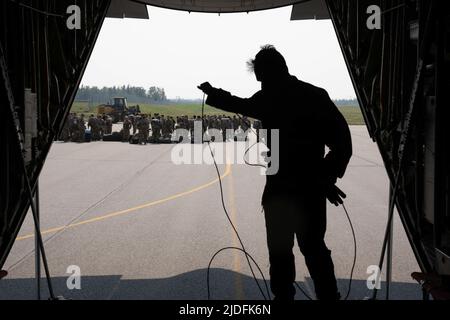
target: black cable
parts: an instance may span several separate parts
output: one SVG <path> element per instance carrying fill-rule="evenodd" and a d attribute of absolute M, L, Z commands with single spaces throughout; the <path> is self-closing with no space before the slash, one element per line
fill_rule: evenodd
<path fill-rule="evenodd" d="M 247 161 L 246 156 L 250 150 L 251 149 L 260 142 L 257 140 L 254 144 L 248 147 L 244 153 L 243 158 L 245 164 L 250 166 L 255 167 L 268 168 L 264 165 L 259 163 L 249 163 L 251 162 Z M 250 121 L 248 121 L 244 120 L 242 116 L 240 114 L 236 113 L 235 113 L 241 121 L 245 122 L 251 131 L 257 136 L 258 136 L 252 127 Z"/>
<path fill-rule="evenodd" d="M 227 250 L 237 250 L 245 254 L 247 258 L 248 258 L 254 263 L 258 270 L 258 271 L 262 277 L 262 279 L 265 283 L 267 286 L 267 280 L 266 280 L 262 271 L 257 263 L 254 259 L 248 252 L 243 250 L 242 248 L 236 247 L 223 247 L 214 254 L 210 260 L 207 271 L 207 281 L 208 295 L 208 299 L 210 299 L 210 273 L 211 265 L 216 256 L 220 253 Z M 267 300 L 265 294 L 264 296 L 264 292 L 261 292 L 261 293 L 265 299 L 266 300 Z M 253 278 L 257 281 L 255 277 Z"/>
<path fill-rule="evenodd" d="M 347 293 L 344 299 L 345 300 L 347 300 L 349 296 L 351 291 L 353 278 L 354 271 L 355 265 L 356 267 L 357 253 L 357 241 L 352 221 L 344 204 L 343 202 L 342 205 L 350 226 L 352 234 L 354 246 L 354 256 L 351 270 L 350 275 L 348 289 Z"/>
<path fill-rule="evenodd" d="M 270 296 L 270 292 L 268 288 L 267 282 L 265 279 L 263 274 L 261 272 L 265 285 L 268 296 L 267 298 L 257 279 L 249 259 L 251 256 L 246 250 L 242 240 L 239 233 L 230 217 L 225 205 L 223 190 L 220 173 L 213 153 L 209 142 L 207 142 L 209 148 L 212 156 L 217 175 L 218 175 L 221 199 L 222 206 L 228 221 L 237 237 L 240 244 L 243 252 L 245 252 L 246 259 L 250 269 L 253 277 L 261 293 L 265 300 L 271 300 Z M 210 299 L 210 290 L 208 286 L 208 299 Z M 208 266 L 207 277 L 208 275 L 208 279 L 210 270 Z M 258 269 L 260 270 L 260 267 L 256 264 Z M 222 251 L 221 248 L 218 252 Z M 253 262 L 255 260 L 252 258 Z M 209 284 L 209 279 L 207 283 Z M 212 260 L 210 263 L 211 264 Z"/>
<path fill-rule="evenodd" d="M 244 153 L 243 158 L 244 161 L 246 165 L 254 167 L 268 168 L 264 165 L 259 163 L 249 163 L 251 162 L 247 161 L 246 156 L 251 149 L 260 142 L 257 141 L 252 145 L 248 147 Z"/>
<path fill-rule="evenodd" d="M 253 277 L 261 293 L 265 300 L 270 300 L 270 292 L 266 281 L 263 274 L 261 273 L 265 284 L 265 288 L 268 295 L 267 298 L 265 295 L 257 279 L 249 259 L 251 256 L 246 250 L 242 240 L 238 231 L 230 217 L 226 208 L 224 200 L 223 189 L 219 170 L 212 150 L 209 141 L 208 146 L 212 155 L 216 171 L 219 178 L 219 182 L 221 198 L 222 206 L 229 222 L 236 235 L 241 246 L 242 250 L 245 254 L 247 261 Z M 256 265 L 259 270 L 261 270 L 257 263 Z M 253 261 L 255 259 L 251 258 Z M 209 293 L 209 287 L 208 290 Z M 209 273 L 209 268 L 208 271 Z"/>
<path fill-rule="evenodd" d="M 357 253 L 357 241 L 353 225 L 350 217 L 343 202 L 342 205 L 350 226 L 352 234 L 354 247 L 354 254 L 353 261 L 350 274 L 349 283 L 348 289 L 344 300 L 347 300 L 350 294 L 353 280 L 354 269 L 356 265 Z M 259 164 L 254 164 L 247 161 L 245 157 L 249 150 L 255 146 L 258 142 L 257 140 L 254 144 L 247 148 L 244 154 L 244 161 L 247 165 L 255 167 L 262 167 L 266 168 L 266 166 Z M 298 283 L 294 281 L 295 286 L 300 290 L 307 299 L 313 300 L 301 287 Z M 254 131 L 249 122 L 246 122 L 252 132 L 256 135 Z M 241 120 L 245 122 L 245 121 L 240 115 L 236 113 L 236 114 Z"/>
<path fill-rule="evenodd" d="M 354 254 L 353 261 L 350 274 L 349 284 L 346 295 L 344 300 L 347 300 L 351 292 L 352 283 L 353 279 L 354 269 L 356 265 L 357 253 L 357 241 L 353 225 L 350 217 L 344 204 L 342 202 L 342 205 L 350 226 L 352 234 L 354 247 Z M 247 165 L 255 167 L 262 167 L 266 168 L 266 166 L 259 164 L 255 164 L 248 162 L 245 157 L 248 152 L 259 142 L 257 140 L 254 144 L 247 148 L 244 154 L 244 161 Z M 295 280 L 294 282 L 295 286 L 300 290 L 307 299 L 313 300 L 299 284 Z M 251 131 L 256 135 L 255 131 L 252 129 L 250 122 L 243 119 L 240 115 L 236 113 L 237 116 L 248 125 Z"/>
<path fill-rule="evenodd" d="M 210 275 L 210 268 L 214 259 L 220 252 L 231 249 L 242 251 L 245 255 L 254 279 L 256 282 L 261 293 L 265 300 L 267 299 L 257 280 L 251 265 L 250 258 L 255 265 L 262 276 L 270 301 L 270 292 L 268 289 L 267 282 L 259 266 L 250 254 L 246 250 L 238 232 L 229 216 L 225 205 L 220 173 L 212 150 L 208 140 L 208 146 L 210 150 L 216 170 L 219 180 L 221 199 L 223 208 L 228 220 L 238 238 L 242 248 L 232 247 L 226 247 L 219 250 L 214 254 L 209 263 L 207 271 L 207 281 L 208 299 L 210 299 L 210 285 L 209 281 Z M 350 226 L 354 247 L 354 255 L 352 264 L 347 292 L 344 300 L 347 300 L 351 292 L 354 270 L 356 265 L 357 255 L 357 241 L 355 232 L 352 221 L 343 202 L 342 206 Z M 244 154 L 244 160 L 247 165 L 267 168 L 261 164 L 254 164 L 250 163 L 246 160 L 245 156 L 249 151 L 252 148 L 258 143 L 258 141 L 248 148 L 247 148 Z M 294 284 L 308 300 L 313 300 L 313 298 L 307 294 L 305 290 L 294 280 Z M 204 122 L 204 111 L 205 95 L 204 93 L 202 103 L 202 125 Z M 256 135 L 256 134 L 248 121 L 247 124 L 252 132 Z M 242 121 L 246 121 L 237 113 L 236 114 Z"/>
<path fill-rule="evenodd" d="M 246 165 L 254 167 L 258 167 L 267 168 L 266 166 L 259 163 L 251 163 L 247 161 L 246 156 L 251 149 L 260 142 L 257 140 L 254 144 L 248 147 L 244 153 L 243 158 Z M 256 136 L 258 136 L 252 127 L 250 121 L 246 121 L 240 114 L 236 113 L 236 114 L 249 128 Z M 297 287 L 308 300 L 313 300 L 313 298 L 307 294 L 305 290 L 295 281 L 294 282 L 295 286 Z M 264 210 L 263 207 L 262 210 Z"/>
<path fill-rule="evenodd" d="M 351 229 L 353 239 L 354 249 L 354 256 L 349 279 L 349 283 L 346 295 L 344 299 L 344 300 L 348 300 L 348 298 L 351 292 L 353 278 L 354 270 L 356 265 L 357 255 L 357 241 L 356 236 L 352 222 L 344 203 L 342 203 L 342 206 L 345 213 Z M 299 290 L 310 300 L 313 300 L 301 287 L 298 283 L 294 281 L 294 283 Z"/>
<path fill-rule="evenodd" d="M 297 287 L 308 300 L 313 300 L 313 298 L 306 293 L 296 281 L 294 281 L 295 286 Z"/>
<path fill-rule="evenodd" d="M 230 217 L 225 205 L 221 175 L 216 161 L 209 141 L 207 141 L 208 146 L 211 154 L 216 171 L 218 178 L 220 190 L 221 202 L 223 209 L 229 223 L 237 237 L 242 249 L 241 250 L 245 255 L 248 264 L 253 277 L 264 300 L 271 300 L 271 297 L 267 282 L 259 266 L 249 253 L 246 250 L 243 242 L 238 231 Z M 252 266 L 250 259 L 254 262 L 262 276 L 264 282 L 267 295 L 266 296 L 257 279 Z M 208 266 L 207 273 L 207 283 L 208 299 L 210 299 L 210 290 L 209 283 L 210 267 L 213 261 L 217 254 L 225 250 L 231 249 L 231 247 L 227 247 L 219 250 L 214 254 Z M 204 113 L 205 95 L 204 93 L 202 103 L 202 123 L 204 118 Z"/>

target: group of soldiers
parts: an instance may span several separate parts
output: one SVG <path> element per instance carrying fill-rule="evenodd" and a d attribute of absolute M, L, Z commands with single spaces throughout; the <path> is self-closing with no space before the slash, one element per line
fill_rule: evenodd
<path fill-rule="evenodd" d="M 204 126 L 205 130 L 214 129 L 218 130 L 222 132 L 223 141 L 227 141 L 234 138 L 235 133 L 238 129 L 245 133 L 248 129 L 252 128 L 255 129 L 258 140 L 259 138 L 260 129 L 262 129 L 262 125 L 260 120 L 253 120 L 253 126 L 251 122 L 246 116 L 238 117 L 235 115 L 231 117 L 224 115 L 207 115 L 204 120 Z"/>
<path fill-rule="evenodd" d="M 161 115 L 156 113 L 153 115 L 141 114 L 126 116 L 123 121 L 122 138 L 123 141 L 129 141 L 131 137 L 137 137 L 139 144 L 145 144 L 149 141 L 150 129 L 152 133 L 151 137 L 154 142 L 157 142 L 161 139 L 170 139 L 176 127 L 176 123 L 174 117 Z"/>
<path fill-rule="evenodd" d="M 112 134 L 112 126 L 113 122 L 111 117 L 105 114 L 96 116 L 90 115 L 86 123 L 85 114 L 78 115 L 75 113 L 70 113 L 65 123 L 60 136 L 59 140 L 66 142 L 72 141 L 73 142 L 86 142 L 86 128 L 90 129 L 91 135 L 91 140 L 101 140 L 105 134 Z"/>
<path fill-rule="evenodd" d="M 160 115 L 156 112 L 153 116 L 144 114 L 140 115 L 125 117 L 123 124 L 123 132 L 122 130 L 123 141 L 129 141 L 132 136 L 138 137 L 138 144 L 145 144 L 149 141 L 151 129 L 151 140 L 156 143 L 162 139 L 171 139 L 177 129 L 184 129 L 189 131 L 192 139 L 194 134 L 195 122 L 202 122 L 203 126 L 203 132 L 211 129 L 215 129 L 221 131 L 223 136 L 223 141 L 227 141 L 234 138 L 234 134 L 236 130 L 241 130 L 245 133 L 249 128 L 253 127 L 259 140 L 259 132 L 262 128 L 261 121 L 255 119 L 252 125 L 251 121 L 246 117 L 239 118 L 236 116 L 231 117 L 224 115 L 208 115 L 203 117 L 203 122 L 201 116 L 194 116 L 190 119 L 187 115 L 175 117 Z"/>
<path fill-rule="evenodd" d="M 94 141 L 101 140 L 103 136 L 108 134 L 112 134 L 112 128 L 113 122 L 112 118 L 108 115 L 102 114 L 104 115 L 97 115 L 97 118 L 93 115 L 90 116 L 87 123 L 88 129 L 90 129 L 91 133 L 91 139 Z"/>
<path fill-rule="evenodd" d="M 203 132 L 213 129 L 221 131 L 223 136 L 223 141 L 227 141 L 234 138 L 233 136 L 237 129 L 244 133 L 252 126 L 259 140 L 259 130 L 262 128 L 260 120 L 254 120 L 252 125 L 251 121 L 246 117 L 242 117 L 222 115 L 205 115 L 202 121 L 201 116 L 188 117 L 187 115 L 174 117 L 162 115 L 156 113 L 152 116 L 151 114 L 140 114 L 125 116 L 121 132 L 121 140 L 126 142 L 136 139 L 138 144 L 145 144 L 150 141 L 155 142 L 172 139 L 177 129 L 184 129 L 190 132 L 192 138 L 194 134 L 195 123 L 200 121 L 203 125 Z M 84 114 L 78 115 L 72 112 L 68 117 L 61 134 L 60 141 L 84 142 L 86 129 L 90 130 L 90 140 L 95 141 L 102 140 L 105 135 L 111 135 L 113 122 L 111 117 L 105 114 L 96 116 L 90 115 L 86 122 Z"/>

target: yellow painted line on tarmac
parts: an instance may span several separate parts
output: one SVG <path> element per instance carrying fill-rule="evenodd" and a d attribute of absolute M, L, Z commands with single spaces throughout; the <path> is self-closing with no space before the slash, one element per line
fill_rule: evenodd
<path fill-rule="evenodd" d="M 236 250 L 233 250 L 234 253 L 233 258 L 233 263 L 234 269 L 237 273 L 235 277 L 235 294 L 238 299 L 242 300 L 245 298 L 244 293 L 243 287 L 242 278 L 240 274 L 241 273 L 240 252 Z M 236 214 L 235 196 L 233 175 L 231 171 L 228 181 L 229 187 L 229 199 L 230 207 L 231 219 L 237 230 L 238 228 Z M 241 246 L 238 240 L 237 236 L 232 229 L 233 247 L 239 247 Z"/>
<path fill-rule="evenodd" d="M 133 212 L 139 210 L 153 206 L 173 200 L 178 198 L 183 197 L 202 190 L 218 182 L 220 178 L 217 178 L 207 183 L 186 191 L 158 200 L 154 201 L 130 208 L 119 211 L 114 212 L 93 218 L 70 224 L 45 230 L 41 232 L 43 236 L 44 235 L 54 233 L 62 230 L 71 228 L 104 220 Z M 227 177 L 231 172 L 231 164 L 227 163 L 225 172 L 221 175 L 220 179 Z M 33 238 L 35 234 L 29 234 L 17 237 L 16 240 L 23 240 Z"/>

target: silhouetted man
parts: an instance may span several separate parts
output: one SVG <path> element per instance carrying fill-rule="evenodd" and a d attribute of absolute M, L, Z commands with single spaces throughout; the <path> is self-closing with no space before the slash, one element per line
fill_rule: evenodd
<path fill-rule="evenodd" d="M 335 185 L 337 178 L 342 178 L 352 154 L 352 147 L 350 133 L 347 123 L 330 98 L 325 90 L 301 81 L 289 74 L 285 59 L 273 46 L 267 45 L 248 63 L 261 83 L 262 89 L 249 98 L 239 98 L 221 89 L 216 89 L 206 82 L 198 87 L 208 95 L 206 104 L 231 112 L 239 113 L 261 120 L 264 129 L 280 129 L 279 169 L 276 175 L 268 175 L 262 199 L 265 216 L 270 265 L 271 289 L 277 299 L 293 299 L 295 294 L 295 268 L 293 250 L 295 235 L 309 271 L 314 282 L 317 299 L 332 300 L 339 299 L 331 253 L 324 241 L 326 229 L 326 198 L 335 205 L 340 204 L 345 196 Z M 275 109 L 291 115 L 287 119 L 273 116 Z M 330 149 L 325 157 L 325 146 Z"/>

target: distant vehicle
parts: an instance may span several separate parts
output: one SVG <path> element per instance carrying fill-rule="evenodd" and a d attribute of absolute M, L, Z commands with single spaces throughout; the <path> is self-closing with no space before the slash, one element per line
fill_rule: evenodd
<path fill-rule="evenodd" d="M 127 104 L 127 98 L 123 97 L 114 97 L 112 102 L 109 102 L 106 104 L 99 105 L 97 108 L 97 115 L 103 115 L 103 114 L 111 116 L 113 120 L 113 124 L 124 120 L 124 117 L 128 115 L 135 115 L 140 113 L 139 105 L 129 107 Z"/>

